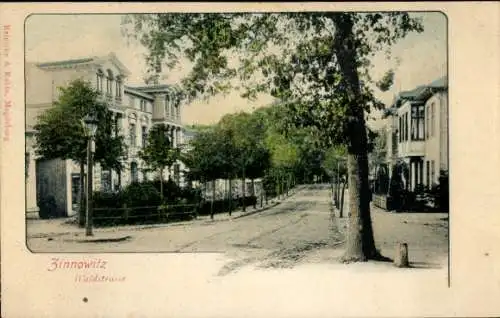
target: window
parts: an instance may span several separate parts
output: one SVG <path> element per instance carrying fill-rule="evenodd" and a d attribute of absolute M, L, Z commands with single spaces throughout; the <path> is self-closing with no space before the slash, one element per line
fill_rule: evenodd
<path fill-rule="evenodd" d="M 410 127 L 409 126 L 409 122 L 408 117 L 409 119 L 409 113 L 407 113 L 409 112 L 405 113 L 405 141 L 408 141 L 409 131 Z"/>
<path fill-rule="evenodd" d="M 122 87 L 121 79 L 118 78 L 116 82 L 116 90 L 115 95 L 117 99 L 121 99 L 121 95 Z"/>
<path fill-rule="evenodd" d="M 426 162 L 426 182 L 429 189 L 432 185 L 432 182 L 430 180 L 430 164 L 428 160 Z"/>
<path fill-rule="evenodd" d="M 96 86 L 97 91 L 101 93 L 103 92 L 103 79 L 104 75 L 102 71 L 100 69 L 97 73 L 97 77 Z"/>
<path fill-rule="evenodd" d="M 402 117 L 399 117 L 399 126 L 398 133 L 399 131 L 398 136 L 399 142 L 402 142 L 403 129 L 402 124 Z"/>
<path fill-rule="evenodd" d="M 130 123 L 130 129 L 129 134 L 130 142 L 130 146 L 135 147 L 136 145 L 136 127 L 135 123 Z"/>
<path fill-rule="evenodd" d="M 435 133 L 435 103 L 432 103 L 430 106 L 430 126 L 430 136 L 433 137 Z"/>
<path fill-rule="evenodd" d="M 113 74 L 111 70 L 108 70 L 107 83 L 107 91 L 106 89 L 107 95 L 112 96 L 112 92 L 113 88 L 112 86 L 113 78 Z"/>
<path fill-rule="evenodd" d="M 122 127 L 122 115 L 119 113 L 117 113 L 115 119 L 116 135 L 119 135 L 121 131 Z"/>
<path fill-rule="evenodd" d="M 147 110 L 146 105 L 146 101 L 141 99 L 140 102 L 140 107 L 141 111 L 146 112 Z"/>
<path fill-rule="evenodd" d="M 136 162 L 132 162 L 130 166 L 131 176 L 131 182 L 138 182 L 138 169 L 137 164 Z"/>
<path fill-rule="evenodd" d="M 170 102 L 169 97 L 170 96 L 166 95 L 165 100 L 165 115 L 168 117 L 170 113 Z"/>
<path fill-rule="evenodd" d="M 29 174 L 30 155 L 30 153 L 29 152 L 25 152 L 25 178 L 28 178 Z"/>
<path fill-rule="evenodd" d="M 425 123 L 426 139 L 429 138 L 430 134 L 429 136 L 430 117 L 430 106 L 428 106 L 427 108 L 426 106 Z"/>
<path fill-rule="evenodd" d="M 111 192 L 112 188 L 111 187 L 111 171 L 107 170 L 102 170 L 101 175 L 101 191 L 106 192 Z"/>
<path fill-rule="evenodd" d="M 112 87 L 111 89 L 112 82 L 110 78 L 107 78 L 107 91 L 106 89 L 107 95 L 111 95 L 112 93 Z"/>
<path fill-rule="evenodd" d="M 175 99 L 172 99 L 172 104 L 170 108 L 170 116 L 173 120 L 175 117 L 175 113 L 176 103 Z"/>
<path fill-rule="evenodd" d="M 142 135 L 142 146 L 145 147 L 147 142 L 148 135 L 147 134 L 147 130 L 146 126 L 142 126 L 142 130 L 141 133 L 142 131 L 141 137 Z"/>
<path fill-rule="evenodd" d="M 411 140 L 424 140 L 424 122 L 425 118 L 424 116 L 425 112 L 424 109 L 425 105 L 420 105 L 418 106 L 412 106 L 411 109 Z"/>
<path fill-rule="evenodd" d="M 423 183 L 424 166 L 424 164 L 423 160 L 419 160 L 421 161 L 418 161 L 419 169 L 419 180 L 418 184 L 421 185 L 423 185 L 424 181 Z"/>
<path fill-rule="evenodd" d="M 435 163 L 433 159 L 431 162 L 431 183 L 430 183 L 432 187 L 433 182 L 434 184 L 435 176 Z"/>
<path fill-rule="evenodd" d="M 72 195 L 71 199 L 72 203 L 73 206 L 78 205 L 80 200 L 80 174 L 78 173 L 74 173 L 72 174 L 71 175 L 71 187 Z"/>

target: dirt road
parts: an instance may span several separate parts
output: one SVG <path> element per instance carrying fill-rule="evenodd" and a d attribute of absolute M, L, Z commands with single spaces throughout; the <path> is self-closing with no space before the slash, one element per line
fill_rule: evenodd
<path fill-rule="evenodd" d="M 303 188 L 277 206 L 262 212 L 241 218 L 210 222 L 194 222 L 132 231 L 129 227 L 115 231 L 132 236 L 130 241 L 110 243 L 81 243 L 64 241 L 64 236 L 44 237 L 32 237 L 28 239 L 28 246 L 34 252 L 91 252 L 95 253 L 114 252 L 213 252 L 225 253 L 232 260 L 222 269 L 220 274 L 226 274 L 248 265 L 267 268 L 271 267 L 290 268 L 302 263 L 335 262 L 342 252 L 345 228 L 345 219 L 332 218 L 329 204 L 330 200 L 328 186 L 319 186 Z M 416 267 L 441 267 L 446 266 L 448 247 L 446 214 L 395 214 L 372 208 L 372 218 L 377 245 L 384 255 L 392 258 L 397 242 L 405 242 L 409 244 L 410 260 Z"/>

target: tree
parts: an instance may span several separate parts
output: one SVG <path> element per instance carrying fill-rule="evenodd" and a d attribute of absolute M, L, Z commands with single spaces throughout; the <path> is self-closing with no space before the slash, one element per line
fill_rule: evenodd
<path fill-rule="evenodd" d="M 228 170 L 228 161 L 225 159 L 229 152 L 227 144 L 220 130 L 216 129 L 216 127 L 209 128 L 199 132 L 191 142 L 191 149 L 184 157 L 184 161 L 191 172 L 192 177 L 196 177 L 205 184 L 205 196 L 207 193 L 207 182 L 212 181 L 213 188 L 211 210 L 211 217 L 213 220 L 213 202 L 215 199 L 215 180 L 227 174 Z"/>
<path fill-rule="evenodd" d="M 268 14 L 225 13 L 133 15 L 126 25 L 133 25 L 133 33 L 149 51 L 147 61 L 152 76 L 158 77 L 163 65 L 172 68 L 178 64 L 181 57 L 186 57 L 195 66 L 181 83 L 187 97 L 206 96 L 228 91 L 236 85 L 244 90 L 242 96 L 254 98 L 260 93 L 266 92 L 283 101 L 292 111 L 291 126 L 316 126 L 326 145 L 344 144 L 347 148 L 347 163 L 349 180 L 350 210 L 351 214 L 344 261 L 364 261 L 380 257 L 374 242 L 369 203 L 370 199 L 368 176 L 368 143 L 365 117 L 371 108 L 382 108 L 382 104 L 374 98 L 373 81 L 370 75 L 370 58 L 377 52 L 385 49 L 389 53 L 390 46 L 409 32 L 423 30 L 420 21 L 403 12 L 366 13 L 346 12 L 291 12 Z M 229 62 L 228 55 L 240 56 L 240 62 L 236 67 Z M 238 75 L 241 83 L 235 84 L 233 79 Z M 391 82 L 382 78 L 382 82 Z"/>
<path fill-rule="evenodd" d="M 274 175 L 277 186 L 277 192 L 278 196 L 284 194 L 284 189 L 285 182 L 289 177 L 294 168 L 298 163 L 299 158 L 298 154 L 299 152 L 298 147 L 284 136 L 271 128 L 268 128 L 267 134 L 265 142 L 270 152 L 272 165 L 270 173 Z"/>
<path fill-rule="evenodd" d="M 149 132 L 146 145 L 139 153 L 139 157 L 143 160 L 150 169 L 159 173 L 161 199 L 163 200 L 163 175 L 165 168 L 168 168 L 172 166 L 180 156 L 180 150 L 172 147 L 172 142 L 169 136 L 170 133 L 168 127 L 164 124 L 157 124 L 153 126 Z"/>
<path fill-rule="evenodd" d="M 322 162 L 322 166 L 331 178 L 332 182 L 332 195 L 334 202 L 335 207 L 339 209 L 341 208 L 343 201 L 343 195 L 345 187 L 345 181 L 347 180 L 346 159 L 346 151 L 345 147 L 339 146 L 331 147 L 326 151 L 324 161 Z M 342 191 L 339 190 L 342 182 Z M 342 209 L 340 214 L 342 217 Z"/>
<path fill-rule="evenodd" d="M 84 166 L 86 162 L 87 136 L 84 131 L 82 120 L 88 114 L 95 114 L 98 120 L 98 126 L 96 137 L 95 162 L 100 164 L 102 168 L 121 171 L 123 161 L 127 153 L 122 136 L 113 133 L 114 125 L 112 119 L 112 114 L 98 92 L 92 88 L 90 83 L 78 79 L 73 81 L 66 87 L 59 87 L 60 93 L 58 100 L 54 102 L 54 106 L 40 115 L 34 128 L 37 132 L 35 146 L 37 155 L 44 159 L 71 159 L 80 166 L 80 203 L 79 224 L 83 227 L 85 218 L 84 199 Z"/>
<path fill-rule="evenodd" d="M 246 181 L 247 177 L 251 178 L 253 184 L 253 179 L 262 175 L 267 163 L 265 162 L 268 158 L 267 150 L 264 144 L 264 139 L 265 127 L 261 119 L 256 115 L 243 112 L 227 115 L 219 121 L 218 127 L 227 135 L 231 135 L 231 148 L 229 156 L 236 165 L 236 173 L 242 179 L 243 211 L 246 211 Z"/>
<path fill-rule="evenodd" d="M 387 158 L 387 131 L 383 128 L 374 133 L 373 142 L 373 148 L 369 155 L 369 164 L 370 170 L 374 177 L 374 192 L 379 193 L 383 193 L 387 194 L 388 189 L 388 185 Z"/>

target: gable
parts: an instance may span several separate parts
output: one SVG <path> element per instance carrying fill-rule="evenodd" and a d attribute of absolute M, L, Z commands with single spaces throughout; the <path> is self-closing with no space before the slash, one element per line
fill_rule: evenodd
<path fill-rule="evenodd" d="M 108 55 L 100 58 L 96 61 L 99 66 L 106 75 L 108 70 L 109 70 L 113 73 L 113 77 L 119 75 L 123 77 L 128 77 L 126 76 L 130 75 L 130 71 L 121 63 L 113 52 Z"/>

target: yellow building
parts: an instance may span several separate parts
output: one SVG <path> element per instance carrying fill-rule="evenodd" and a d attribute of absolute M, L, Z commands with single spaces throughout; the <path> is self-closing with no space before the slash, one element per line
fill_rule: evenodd
<path fill-rule="evenodd" d="M 26 209 L 28 215 L 37 216 L 39 202 L 50 199 L 57 207 L 57 216 L 71 216 L 77 214 L 79 202 L 79 167 L 70 160 L 40 160 L 36 156 L 34 146 L 37 132 L 33 129 L 39 115 L 51 107 L 58 98 L 58 87 L 63 87 L 76 79 L 82 79 L 91 83 L 107 102 L 114 116 L 117 129 L 116 133 L 124 135 L 129 153 L 124 170 L 120 175 L 115 171 L 106 171 L 101 169 L 98 164 L 94 167 L 94 190 L 99 191 L 114 191 L 132 182 L 153 178 L 153 174 L 143 172 L 144 164 L 137 156 L 138 152 L 144 145 L 149 130 L 154 124 L 161 123 L 169 126 L 174 147 L 183 143 L 183 128 L 181 118 L 181 104 L 174 89 L 167 85 L 144 86 L 134 87 L 126 85 L 130 72 L 118 59 L 114 53 L 104 56 L 43 63 L 26 63 Z M 172 171 L 165 171 L 164 179 L 171 178 L 182 185 L 184 181 L 181 171 L 185 169 L 180 161 L 173 166 Z"/>

